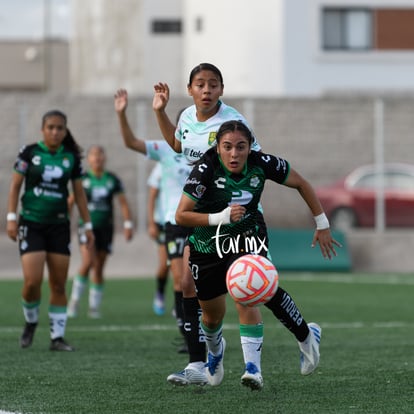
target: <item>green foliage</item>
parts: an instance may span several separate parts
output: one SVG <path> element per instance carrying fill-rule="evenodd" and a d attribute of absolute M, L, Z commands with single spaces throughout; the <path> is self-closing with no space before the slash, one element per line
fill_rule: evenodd
<path fill-rule="evenodd" d="M 153 280 L 108 280 L 103 303 L 103 319 L 91 320 L 86 317 L 86 297 L 79 318 L 68 321 L 66 340 L 77 348 L 73 353 L 50 352 L 47 313 L 48 289 L 45 281 L 40 323 L 31 349 L 20 349 L 18 343 L 23 323 L 20 301 L 21 281 L 2 281 L 0 299 L 0 410 L 38 414 L 189 413 L 267 413 L 296 414 L 301 412 L 322 414 L 333 413 L 410 413 L 414 404 L 414 330 L 412 301 L 414 280 L 413 276 L 342 274 L 287 274 L 281 277 L 283 287 L 293 296 L 308 322 L 313 321 L 320 323 L 323 329 L 320 367 L 312 376 L 304 377 L 299 374 L 299 352 L 294 338 L 264 307 L 265 338 L 262 367 L 265 384 L 262 392 L 252 392 L 239 386 L 243 364 L 236 313 L 229 299 L 224 333 L 228 344 L 225 357 L 225 379 L 220 387 L 174 387 L 166 382 L 167 375 L 185 367 L 188 356 L 176 353 L 175 341 L 179 335 L 171 314 L 160 317 L 152 313 L 152 300 L 155 284 Z M 172 308 L 173 294 L 168 295 L 168 309 Z"/>

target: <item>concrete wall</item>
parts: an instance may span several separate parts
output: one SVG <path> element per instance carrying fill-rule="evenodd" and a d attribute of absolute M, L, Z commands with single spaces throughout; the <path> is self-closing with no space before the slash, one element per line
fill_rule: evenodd
<path fill-rule="evenodd" d="M 238 108 L 252 124 L 264 150 L 284 157 L 315 186 L 332 182 L 359 165 L 374 162 L 374 112 L 375 100 L 371 97 L 338 97 L 319 99 L 280 99 L 228 100 L 224 101 Z M 108 167 L 120 175 L 124 181 L 134 210 L 138 216 L 145 206 L 137 204 L 145 202 L 146 176 L 152 164 L 143 157 L 125 149 L 120 138 L 112 97 L 83 97 L 56 95 L 7 93 L 0 95 L 0 126 L 2 133 L 2 150 L 0 154 L 0 195 L 5 204 L 10 172 L 20 145 L 40 139 L 40 121 L 42 114 L 51 108 L 59 108 L 67 113 L 69 126 L 77 140 L 86 148 L 95 143 L 103 144 L 108 154 Z M 414 127 L 414 99 L 402 97 L 387 97 L 385 101 L 385 161 L 412 162 L 413 147 L 412 134 Z M 308 210 L 295 190 L 269 183 L 263 197 L 263 204 L 269 225 L 275 227 L 305 227 L 313 225 Z M 161 138 L 151 107 L 151 100 L 132 97 L 128 111 L 131 124 L 143 138 L 154 139 Z M 171 100 L 168 111 L 172 120 L 180 108 L 191 103 L 191 98 Z"/>

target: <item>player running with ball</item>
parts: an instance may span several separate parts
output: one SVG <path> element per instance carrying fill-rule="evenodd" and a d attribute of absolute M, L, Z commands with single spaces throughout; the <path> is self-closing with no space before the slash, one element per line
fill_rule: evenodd
<path fill-rule="evenodd" d="M 239 121 L 229 121 L 222 124 L 216 136 L 216 144 L 195 165 L 188 179 L 176 213 L 176 220 L 179 225 L 191 227 L 190 244 L 190 265 L 202 311 L 201 326 L 205 334 L 208 351 L 206 374 L 211 385 L 219 385 L 224 377 L 223 360 L 225 345 L 222 329 L 225 312 L 226 272 L 233 261 L 241 255 L 251 253 L 267 256 L 267 249 L 264 245 L 260 252 L 242 252 L 246 238 L 257 238 L 257 245 L 261 245 L 258 232 L 257 211 L 265 181 L 269 179 L 283 185 L 297 189 L 315 217 L 317 226 L 312 243 L 313 247 L 318 241 L 324 257 L 330 258 L 336 254 L 335 246 L 341 246 L 331 235 L 326 217 L 311 185 L 291 167 L 287 161 L 273 155 L 251 151 L 253 136 L 245 124 Z M 290 295 L 280 287 L 273 298 L 264 305 L 297 337 L 301 354 L 301 373 L 306 376 L 315 370 L 319 362 L 319 348 L 321 329 L 315 322 L 307 324 Z M 245 370 L 240 382 L 253 390 L 259 390 L 264 386 L 261 371 L 261 351 L 263 339 L 263 324 L 257 308 L 238 307 L 241 341 L 245 365 Z M 233 252 L 223 248 L 218 253 L 216 244 L 222 234 L 238 243 L 241 248 Z M 292 306 L 297 310 L 291 313 Z"/>

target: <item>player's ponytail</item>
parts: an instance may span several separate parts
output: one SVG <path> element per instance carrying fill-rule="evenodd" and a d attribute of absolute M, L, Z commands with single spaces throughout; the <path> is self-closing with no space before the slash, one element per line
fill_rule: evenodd
<path fill-rule="evenodd" d="M 66 128 L 67 133 L 62 143 L 67 149 L 72 151 L 76 153 L 78 156 L 82 158 L 83 154 L 83 149 L 76 141 L 68 128 Z"/>

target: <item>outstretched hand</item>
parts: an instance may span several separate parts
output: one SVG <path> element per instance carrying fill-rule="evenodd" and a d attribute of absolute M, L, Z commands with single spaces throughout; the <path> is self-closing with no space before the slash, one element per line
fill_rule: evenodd
<path fill-rule="evenodd" d="M 154 111 L 162 110 L 165 109 L 169 100 L 169 88 L 167 84 L 165 83 L 160 82 L 154 86 L 153 108 Z"/>
<path fill-rule="evenodd" d="M 318 241 L 320 248 L 321 252 L 324 258 L 332 259 L 333 256 L 338 256 L 334 246 L 341 247 L 343 246 L 340 243 L 334 239 L 333 239 L 329 228 L 322 230 L 315 230 L 314 236 L 313 238 L 311 248 L 315 247 L 315 246 Z"/>
<path fill-rule="evenodd" d="M 114 101 L 115 111 L 118 113 L 125 111 L 128 105 L 128 92 L 124 89 L 118 89 L 114 96 Z"/>

